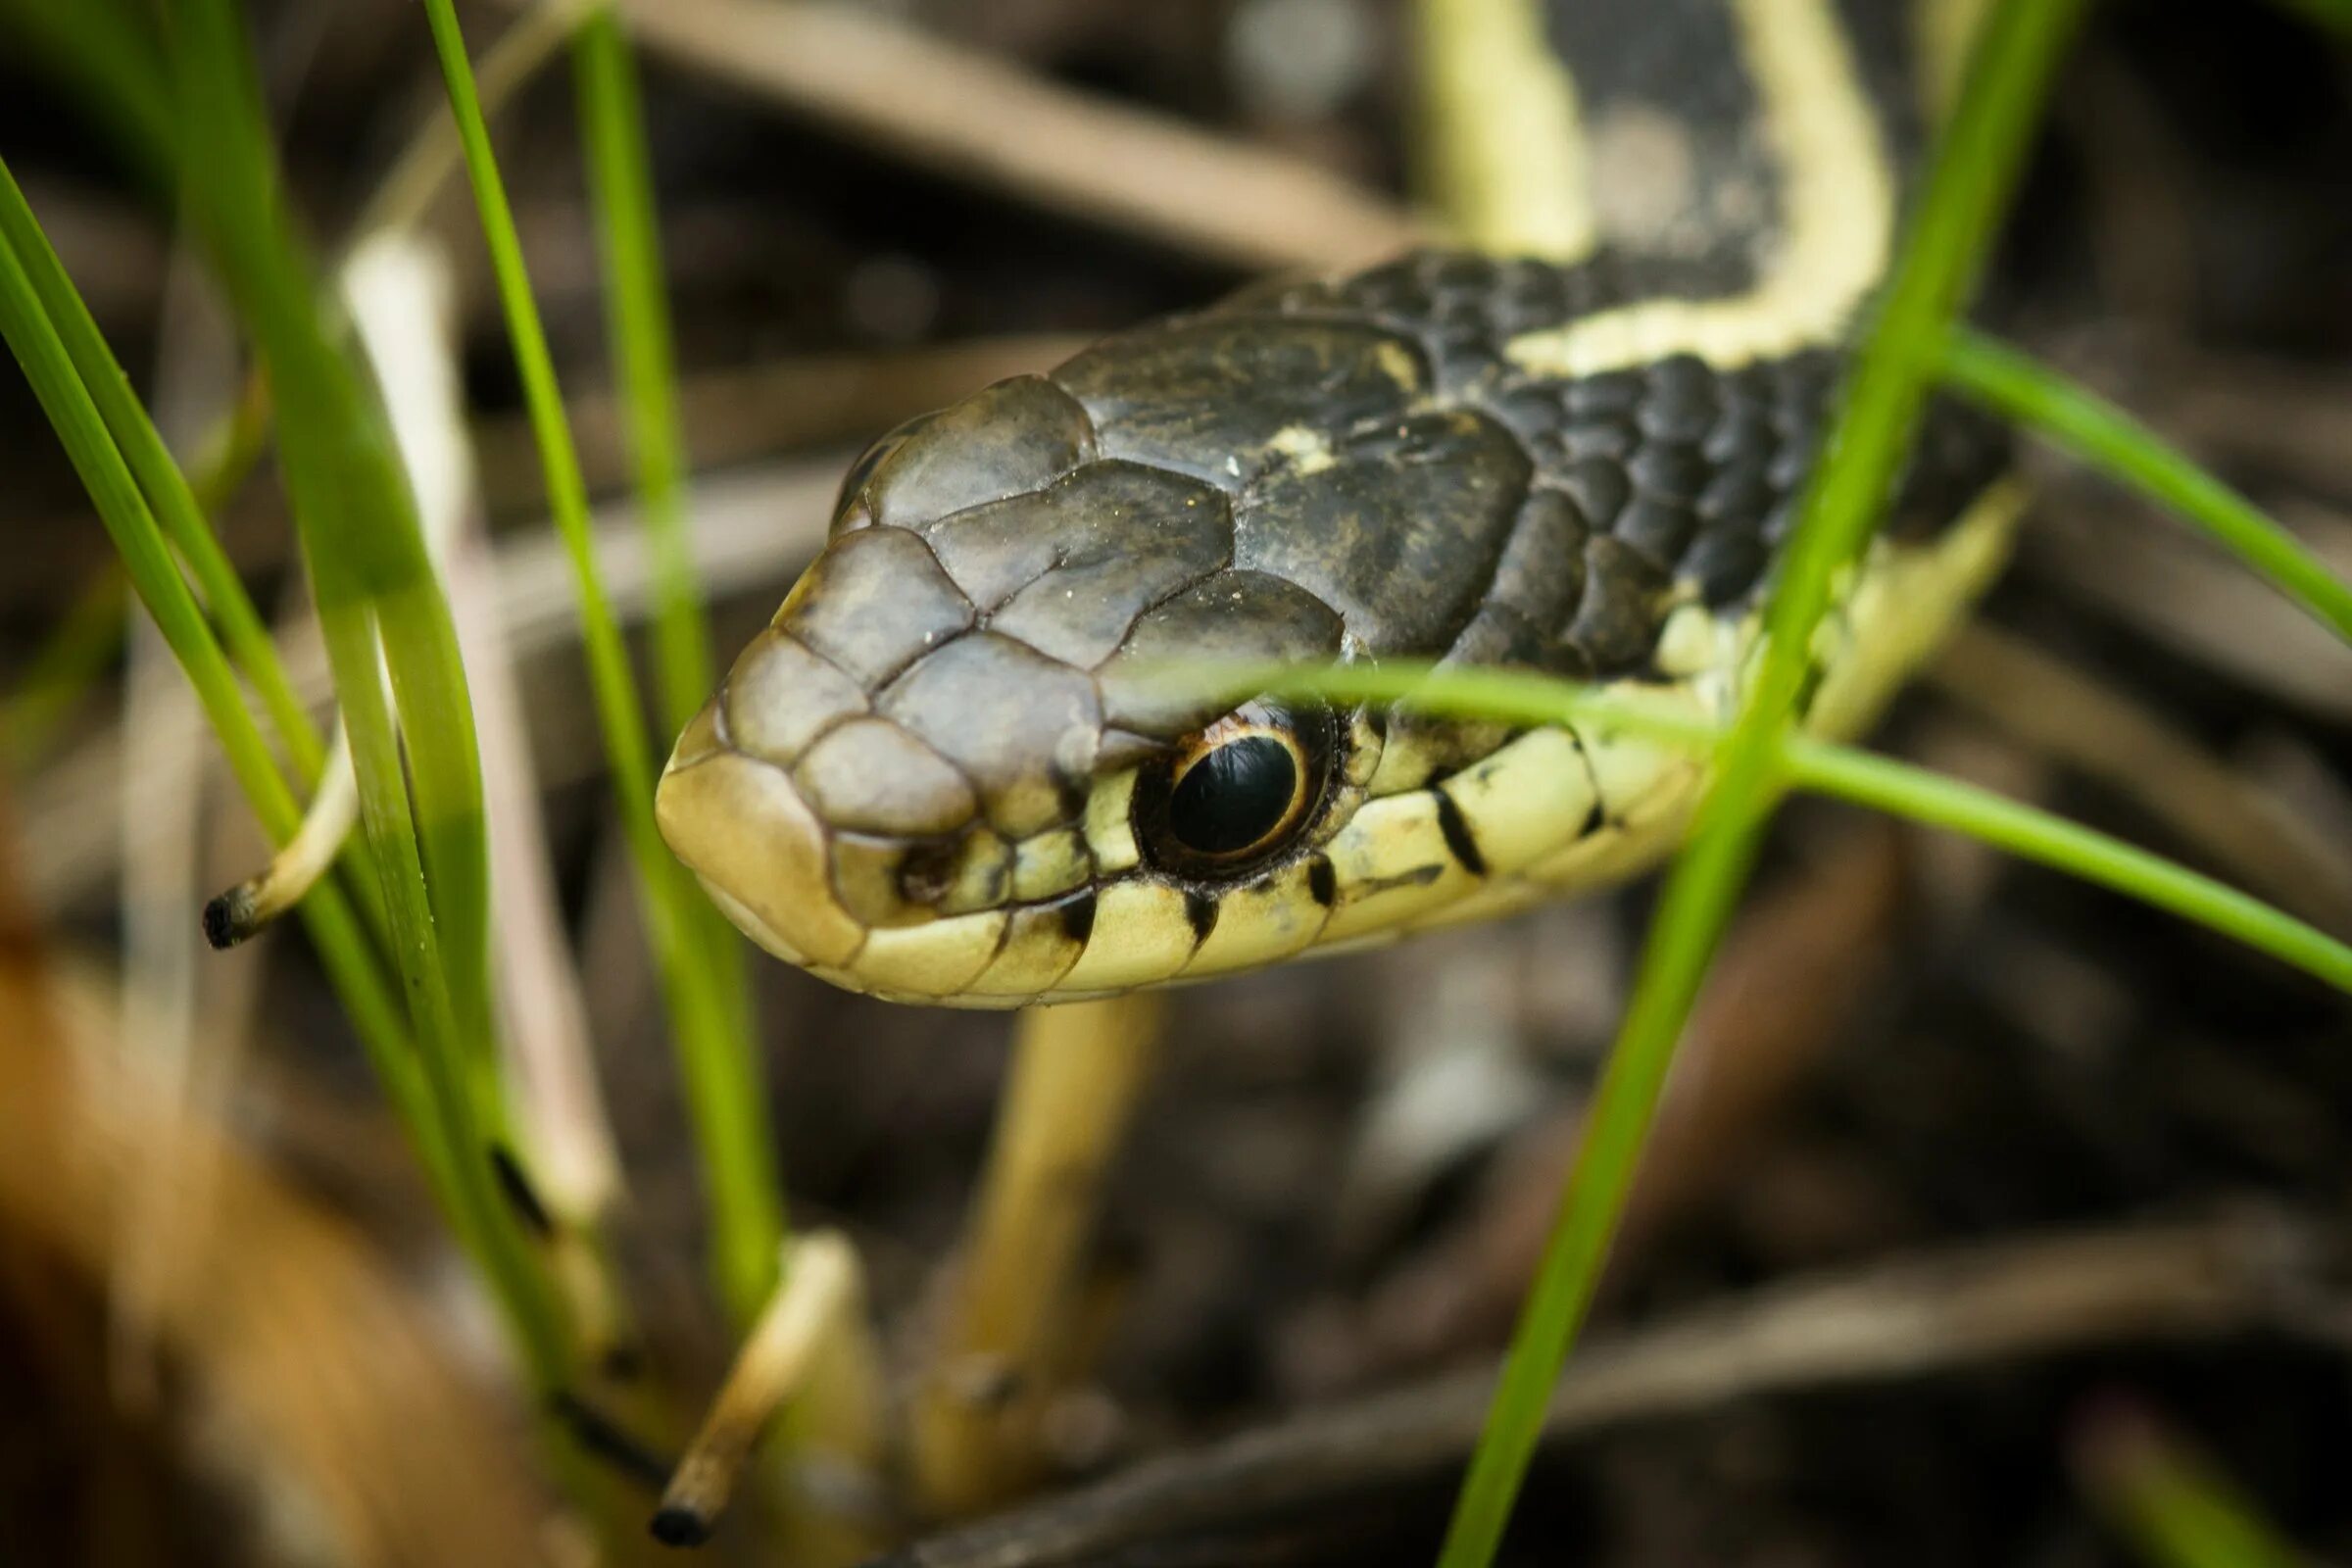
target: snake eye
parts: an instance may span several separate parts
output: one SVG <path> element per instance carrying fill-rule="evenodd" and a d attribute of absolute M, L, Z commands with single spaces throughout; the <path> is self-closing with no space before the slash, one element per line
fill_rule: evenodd
<path fill-rule="evenodd" d="M 1256 866 L 1294 842 L 1321 800 L 1328 773 L 1330 725 L 1327 715 L 1294 713 L 1253 703 L 1205 729 L 1149 771 L 1137 793 L 1138 827 L 1153 858 L 1167 869 L 1201 875 L 1228 875 Z"/>

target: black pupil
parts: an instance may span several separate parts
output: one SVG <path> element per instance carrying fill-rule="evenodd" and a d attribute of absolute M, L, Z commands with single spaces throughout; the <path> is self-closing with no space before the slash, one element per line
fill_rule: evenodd
<path fill-rule="evenodd" d="M 1232 855 L 1252 848 L 1282 824 L 1296 795 L 1297 765 L 1290 748 L 1269 736 L 1245 736 L 1224 744 L 1200 759 L 1178 782 L 1168 802 L 1168 826 L 1177 839 L 1195 853 L 1206 856 Z"/>

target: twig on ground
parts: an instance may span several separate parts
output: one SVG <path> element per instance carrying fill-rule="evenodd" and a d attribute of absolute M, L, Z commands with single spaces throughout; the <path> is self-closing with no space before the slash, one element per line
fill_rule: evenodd
<path fill-rule="evenodd" d="M 772 1426 L 784 1405 L 802 1394 L 836 1324 L 862 1297 L 856 1250 L 838 1233 L 816 1231 L 793 1243 L 778 1288 L 751 1330 L 702 1426 L 673 1472 L 650 1528 L 656 1539 L 668 1545 L 698 1545 L 707 1541 L 729 1500 L 757 1445 Z"/>
<path fill-rule="evenodd" d="M 2280 1326 L 2340 1332 L 2352 1307 L 2329 1278 L 2342 1245 L 2327 1228 L 2267 1214 L 2238 1214 L 2207 1221 L 2086 1232 L 1917 1254 L 1853 1273 L 1778 1285 L 1589 1348 L 1570 1364 L 1547 1408 L 1544 1435 L 1551 1443 L 1634 1420 L 1694 1414 L 1757 1395 L 1939 1374 L 1984 1364 L 2135 1342 L 2195 1340 Z M 1435 1477 L 1458 1464 L 1480 1429 L 1491 1382 L 1472 1373 L 1323 1410 L 1186 1454 L 1167 1457 L 1034 1508 L 920 1544 L 885 1559 L 880 1568 L 1050 1568 L 1120 1560 L 1123 1548 L 1329 1506 Z"/>
<path fill-rule="evenodd" d="M 2165 525 L 2145 506 L 2116 502 L 2100 482 L 2076 473 L 2059 478 L 2025 537 L 2021 560 L 2029 571 L 2056 581 L 2077 600 L 2187 659 L 2251 686 L 2261 693 L 2339 723 L 2352 723 L 2352 648 L 2308 617 L 2281 612 L 2276 591 L 2204 543 Z M 2345 527 L 2342 544 L 2323 543 L 2322 555 L 2341 562 L 2352 548 L 2352 526 Z"/>
<path fill-rule="evenodd" d="M 2027 745 L 2119 791 L 2252 890 L 2339 935 L 2352 932 L 2352 863 L 2343 847 L 2303 822 L 2277 799 L 2133 700 L 2022 639 L 1980 622 L 1957 633 L 1930 676 L 1939 689 Z"/>
<path fill-rule="evenodd" d="M 1658 1222 L 1699 1206 L 1718 1190 L 1756 1129 L 1812 1071 L 1894 952 L 1890 936 L 1903 883 L 1900 838 L 1882 824 L 1848 836 L 1808 872 L 1773 890 L 1738 920 L 1693 1016 L 1678 1072 L 1628 1211 L 1627 1252 Z M 1506 1148 L 1472 1213 L 1449 1241 L 1385 1286 L 1362 1316 L 1382 1334 L 1371 1349 L 1378 1366 L 1417 1365 L 1503 1332 L 1540 1251 L 1583 1130 L 1585 1106 L 1577 1102 L 1526 1130 Z"/>
<path fill-rule="evenodd" d="M 1050 210 L 1124 230 L 1246 270 L 1319 268 L 1374 261 L 1412 242 L 1418 226 L 1387 198 L 1301 161 L 1207 133 L 1179 121 L 1049 82 L 997 60 L 870 13 L 817 0 L 782 7 L 750 0 L 632 0 L 626 7 L 634 35 L 649 50 L 780 103 L 856 139 L 962 179 L 1011 192 Z"/>
<path fill-rule="evenodd" d="M 912 416 L 944 406 L 999 379 L 1048 368 L 1087 345 L 1084 336 L 1044 334 L 968 339 L 888 351 L 792 356 L 751 366 L 689 372 L 679 383 L 681 417 L 700 490 L 710 470 L 761 461 L 797 448 L 869 440 Z M 480 422 L 475 431 L 490 505 L 495 512 L 537 506 L 542 493 L 532 433 L 521 416 L 506 416 Z M 589 483 L 600 489 L 620 485 L 629 478 L 620 410 L 612 393 L 600 389 L 567 401 L 566 417 L 578 435 Z"/>

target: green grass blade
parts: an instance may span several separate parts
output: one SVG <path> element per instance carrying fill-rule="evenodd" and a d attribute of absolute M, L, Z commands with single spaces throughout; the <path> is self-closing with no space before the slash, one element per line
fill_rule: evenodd
<path fill-rule="evenodd" d="M 113 140 L 159 188 L 166 186 L 174 161 L 166 75 L 151 33 L 135 24 L 132 13 L 122 0 L 0 0 L 0 44 L 40 66 L 46 75 L 65 83 L 88 103 L 90 122 Z"/>
<path fill-rule="evenodd" d="M 1754 857 L 1780 746 L 1806 678 L 1811 634 L 1829 602 L 1834 574 L 1865 542 L 1915 427 L 1949 319 L 1973 284 L 1989 231 L 2003 207 L 2051 73 L 2082 11 L 2082 0 L 2007 0 L 1987 16 L 1967 82 L 1935 163 L 1915 220 L 1835 418 L 1766 611 L 1766 646 L 1747 704 L 1721 756 L 1719 775 L 1665 887 L 1618 1042 L 1602 1077 L 1560 1212 L 1522 1312 L 1440 1557 L 1441 1568 L 1487 1568 L 1498 1547 L 1541 1432 L 1547 1396 L 1590 1306 L 1688 1013 Z"/>
<path fill-rule="evenodd" d="M 230 653 L 263 701 L 304 789 L 316 784 L 323 759 L 323 742 L 284 669 L 269 632 L 218 540 L 194 491 L 134 394 L 129 381 L 39 226 L 12 172 L 0 160 L 0 230 L 15 251 L 111 434 L 165 532 L 185 563 Z"/>
<path fill-rule="evenodd" d="M 0 328 L 47 413 L 120 554 L 127 576 L 188 678 L 242 789 L 272 841 L 283 845 L 299 824 L 300 807 L 276 768 L 229 665 L 161 531 L 10 238 L 0 234 Z M 411 1039 L 402 1024 L 398 1005 L 349 905 L 336 888 L 322 885 L 302 906 L 313 941 L 395 1104 L 419 1134 L 419 1153 L 436 1191 L 454 1193 L 458 1179 L 452 1152 L 427 1113 L 429 1102 Z"/>
<path fill-rule="evenodd" d="M 2029 806 L 1926 769 L 1859 749 L 1792 735 L 1780 742 L 1771 769 L 1772 781 L 1960 833 L 2024 858 L 2106 887 L 2207 927 L 2352 994 L 2352 948 L 2273 906 L 2154 854 Z M 1610 725 L 1691 750 L 1720 751 L 1727 733 L 1683 710 L 1638 693 L 1603 692 L 1528 671 L 1393 663 L 1307 668 L 1264 666 L 1172 668 L 1167 677 L 1193 688 L 1389 704 L 1431 713 L 1525 725 Z"/>
<path fill-rule="evenodd" d="M 232 0 L 185 0 L 163 13 L 183 141 L 186 210 L 268 370 L 278 414 L 281 462 L 354 758 L 366 836 L 436 1122 L 429 1133 L 459 1152 L 452 1221 L 489 1282 L 536 1385 L 549 1390 L 564 1383 L 568 1353 L 547 1286 L 491 1177 L 489 1148 L 510 1138 L 490 1003 L 487 853 L 472 711 L 447 604 L 425 551 L 404 472 L 368 381 L 326 310 L 317 274 L 287 211 L 241 17 Z"/>
<path fill-rule="evenodd" d="M 2098 1508 L 2152 1568 L 2310 1568 L 2312 1561 L 2271 1524 L 2230 1476 L 2153 1416 L 2130 1405 L 2092 1419 L 2074 1443 L 2075 1469 Z"/>
<path fill-rule="evenodd" d="M 608 335 L 619 379 L 640 512 L 651 557 L 656 708 L 663 733 L 675 735 L 696 715 L 713 681 L 712 644 L 690 536 L 686 458 L 655 189 L 635 58 L 617 6 L 606 5 L 583 21 L 574 42 L 576 89 L 607 282 Z M 694 945 L 713 973 L 711 984 L 731 1004 L 736 1058 L 749 1059 L 756 1042 L 743 939 L 690 882 Z M 731 1129 L 714 1134 L 745 1152 L 718 1157 L 746 1167 L 734 1181 L 775 1183 L 773 1141 L 754 1081 L 729 1083 L 730 1069 L 715 1073 L 700 1096 L 745 1104 Z M 748 1291 L 752 1271 L 740 1263 L 727 1271 Z M 747 1225 L 745 1247 L 760 1233 Z"/>
<path fill-rule="evenodd" d="M 2216 541 L 2346 639 L 2352 642 L 2352 583 L 2335 573 L 2293 534 L 2118 408 L 2021 352 L 1964 326 L 1951 331 L 1944 348 L 1942 373 L 1950 386 L 1989 409 L 2041 431 L 2100 470 L 2206 530 Z"/>
<path fill-rule="evenodd" d="M 2282 8 L 2318 25 L 2352 35 L 2352 0 L 2274 0 Z"/>
<path fill-rule="evenodd" d="M 2352 948 L 2246 894 L 2142 850 L 1972 785 L 1872 754 L 1801 740 L 1789 743 L 1786 772 L 1790 784 L 1958 832 L 2017 856 L 2119 892 L 2222 933 L 2352 994 Z"/>
<path fill-rule="evenodd" d="M 663 729 L 675 733 L 696 716 L 711 686 L 713 656 L 689 532 L 684 447 L 656 202 L 635 59 L 620 19 L 609 5 L 583 21 L 574 40 L 575 80 L 607 283 L 608 332 L 618 373 L 644 528 L 651 546 L 657 708 Z"/>
<path fill-rule="evenodd" d="M 594 699 L 678 1051 L 713 1210 L 715 1269 L 728 1307 L 748 1322 L 772 1288 L 783 1231 L 781 1200 L 753 1043 L 739 1025 L 745 1014 L 725 991 L 723 973 L 710 962 L 695 908 L 700 898 L 662 842 L 654 817 L 653 787 L 657 769 L 620 629 L 606 595 L 595 556 L 584 484 L 544 333 L 451 0 L 426 0 L 426 12 L 460 135 L 542 461 L 552 516 L 571 559 Z"/>

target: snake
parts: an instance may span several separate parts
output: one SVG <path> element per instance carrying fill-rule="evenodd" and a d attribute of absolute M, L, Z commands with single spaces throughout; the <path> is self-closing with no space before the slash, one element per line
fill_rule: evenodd
<path fill-rule="evenodd" d="M 1705 757 L 1600 721 L 1526 726 L 1429 716 L 1403 707 L 1209 695 L 1153 677 L 1173 662 L 1432 663 L 1533 669 L 1730 722 L 1755 666 L 1769 590 L 1936 111 L 1966 5 L 1855 0 L 1498 0 L 1432 69 L 1466 72 L 1521 109 L 1494 122 L 1542 165 L 1545 199 L 1506 207 L 1467 242 L 1430 245 L 1357 270 L 1260 280 L 1218 302 L 1112 334 L 1049 371 L 1006 379 L 877 439 L 846 473 L 824 547 L 677 742 L 656 794 L 662 834 L 731 920 L 767 951 L 838 986 L 898 1002 L 987 1008 L 1063 1003 L 1239 972 L 1500 915 L 1637 875 L 1678 846 L 1709 778 Z M 1802 722 L 1829 737 L 1863 730 L 1999 572 L 2021 505 L 2005 433 L 1986 416 L 1938 399 L 1812 648 Z"/>

